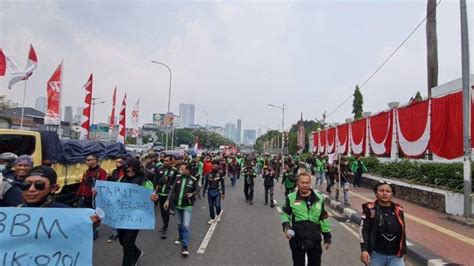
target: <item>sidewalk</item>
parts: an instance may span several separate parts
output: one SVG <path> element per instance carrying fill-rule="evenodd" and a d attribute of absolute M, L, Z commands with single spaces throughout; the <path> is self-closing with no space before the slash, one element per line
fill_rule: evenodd
<path fill-rule="evenodd" d="M 408 245 L 409 252 L 415 256 L 424 258 L 426 262 L 435 255 L 445 262 L 464 265 L 474 265 L 474 229 L 448 220 L 448 214 L 443 213 L 422 207 L 418 205 L 395 198 L 394 201 L 402 205 L 405 212 L 405 220 L 407 228 L 407 237 L 410 243 Z M 343 213 L 349 218 L 355 222 L 359 222 L 363 203 L 375 200 L 375 195 L 371 189 L 363 188 L 353 188 L 351 184 L 349 198 L 350 207 L 345 206 L 338 204 L 334 201 L 335 189 L 333 188 L 332 197 L 326 198 L 326 202 L 330 203 L 331 207 Z M 329 196 L 325 190 L 326 183 L 320 191 Z M 338 200 L 342 203 L 342 194 Z M 416 246 L 421 246 L 421 249 Z"/>

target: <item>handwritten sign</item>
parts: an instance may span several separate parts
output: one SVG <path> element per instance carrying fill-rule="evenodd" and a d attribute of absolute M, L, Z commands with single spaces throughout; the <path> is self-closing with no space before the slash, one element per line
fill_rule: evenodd
<path fill-rule="evenodd" d="M 92 222 L 90 218 L 95 212 L 91 209 L 46 208 L 0 208 L 0 265 L 14 265 L 18 266 L 29 265 L 59 265 L 63 266 L 92 265 L 93 229 Z"/>
<path fill-rule="evenodd" d="M 132 184 L 103 181 L 96 181 L 95 186 L 97 193 L 95 200 L 96 208 L 104 211 L 105 216 L 102 220 L 103 223 L 115 228 L 126 229 L 155 229 L 155 222 L 154 205 L 150 198 L 152 191 L 136 184 Z"/>

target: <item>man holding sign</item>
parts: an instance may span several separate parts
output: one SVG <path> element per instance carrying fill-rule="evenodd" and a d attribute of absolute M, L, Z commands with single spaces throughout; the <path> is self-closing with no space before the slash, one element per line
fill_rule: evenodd
<path fill-rule="evenodd" d="M 153 185 L 144 175 L 141 168 L 139 159 L 131 158 L 125 162 L 125 176 L 117 182 L 97 181 L 95 188 L 97 194 L 96 199 L 96 207 L 102 209 L 105 214 L 104 223 L 117 229 L 119 241 L 123 248 L 123 253 L 122 266 L 128 266 L 135 265 L 143 253 L 135 244 L 140 229 L 154 229 L 155 219 L 153 202 L 149 201 L 152 193 Z"/>

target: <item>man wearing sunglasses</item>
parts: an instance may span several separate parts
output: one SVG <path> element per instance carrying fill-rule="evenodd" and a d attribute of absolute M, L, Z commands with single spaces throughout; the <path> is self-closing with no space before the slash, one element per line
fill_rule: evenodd
<path fill-rule="evenodd" d="M 58 189 L 57 180 L 57 175 L 55 171 L 51 168 L 47 166 L 39 166 L 32 168 L 28 175 L 24 180 L 19 186 L 23 192 L 23 198 L 25 203 L 19 206 L 24 207 L 37 207 L 60 208 L 65 208 L 70 207 L 64 204 L 55 202 L 50 196 L 52 194 Z"/>

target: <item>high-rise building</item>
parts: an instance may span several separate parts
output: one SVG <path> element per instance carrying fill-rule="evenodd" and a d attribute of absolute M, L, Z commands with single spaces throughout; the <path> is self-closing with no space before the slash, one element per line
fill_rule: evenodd
<path fill-rule="evenodd" d="M 257 137 L 258 139 L 261 135 L 262 137 L 262 130 L 260 127 L 257 132 Z"/>
<path fill-rule="evenodd" d="M 256 130 L 244 130 L 243 133 L 243 143 L 246 145 L 254 145 L 256 141 Z"/>
<path fill-rule="evenodd" d="M 236 143 L 241 143 L 241 121 L 239 118 L 237 121 L 237 130 L 235 140 L 236 138 Z"/>
<path fill-rule="evenodd" d="M 64 110 L 64 121 L 67 122 L 71 122 L 69 123 L 73 122 L 73 110 L 72 106 L 66 106 Z"/>
<path fill-rule="evenodd" d="M 180 128 L 185 128 L 195 123 L 194 122 L 195 108 L 194 104 L 180 104 L 179 111 L 179 115 L 180 119 L 179 120 L 179 124 L 178 124 Z"/>
<path fill-rule="evenodd" d="M 236 124 L 231 123 L 227 123 L 224 127 L 224 136 L 234 142 L 236 142 L 236 138 L 235 140 L 237 129 L 235 125 Z"/>
<path fill-rule="evenodd" d="M 47 109 L 47 101 L 46 97 L 41 96 L 37 98 L 36 97 L 35 108 L 35 109 L 43 113 L 45 113 Z"/>
<path fill-rule="evenodd" d="M 73 123 L 80 125 L 82 121 L 81 122 L 82 118 L 83 109 L 82 107 L 78 107 L 77 110 L 77 112 L 75 116 L 74 115 L 74 119 Z"/>

